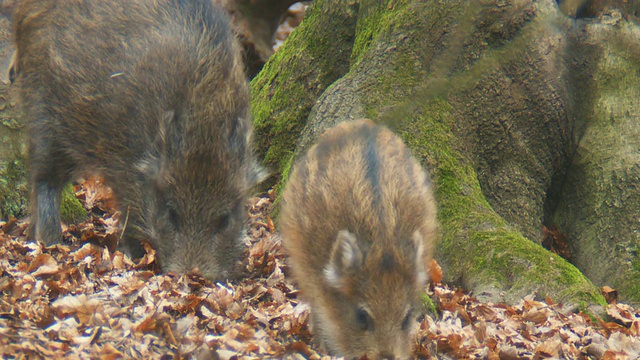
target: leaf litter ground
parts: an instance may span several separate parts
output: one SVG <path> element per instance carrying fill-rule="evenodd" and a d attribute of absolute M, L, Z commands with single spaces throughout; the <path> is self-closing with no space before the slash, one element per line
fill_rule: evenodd
<path fill-rule="evenodd" d="M 314 345 L 309 323 L 309 308 L 298 298 L 299 292 L 286 275 L 288 271 L 277 231 L 267 213 L 272 204 L 272 192 L 249 200 L 247 207 L 248 216 L 243 263 L 245 273 L 242 281 L 214 284 L 200 277 L 159 273 L 155 265 L 155 252 L 148 246 L 146 256 L 136 263 L 115 249 L 119 234 L 118 222 L 127 218 L 113 210 L 114 203 L 110 191 L 94 178 L 76 187 L 76 194 L 90 211 L 90 220 L 65 228 L 65 244 L 46 247 L 40 244 L 27 243 L 24 234 L 28 219 L 0 222 L 0 354 L 5 358 L 93 358 L 104 359 L 137 358 L 255 359 L 259 358 L 326 359 L 331 358 Z M 555 358 L 580 359 L 637 359 L 640 355 L 640 311 L 623 304 L 609 304 L 607 321 L 573 313 L 548 299 L 539 301 L 530 296 L 513 306 L 480 302 L 464 292 L 439 283 L 431 283 L 426 291 L 436 305 L 437 313 L 426 313 L 416 320 L 415 357 L 421 359 L 532 359 Z M 441 276 L 435 263 L 431 271 L 436 282 Z"/>
<path fill-rule="evenodd" d="M 248 218 L 243 261 L 246 276 L 239 282 L 213 284 L 201 278 L 157 273 L 154 250 L 149 247 L 145 258 L 135 262 L 116 250 L 119 234 L 119 222 L 126 224 L 126 217 L 112 210 L 115 206 L 110 190 L 94 178 L 76 187 L 76 194 L 92 215 L 87 222 L 67 226 L 64 233 L 66 244 L 47 247 L 25 241 L 24 233 L 28 219 L 0 222 L 0 351 L 3 358 L 87 358 L 106 359 L 137 358 L 256 359 L 260 358 L 321 359 L 331 358 L 315 346 L 309 327 L 309 308 L 298 300 L 298 291 L 285 275 L 287 270 L 278 235 L 270 218 L 266 215 L 273 199 L 271 193 L 251 199 L 247 207 Z M 623 304 L 611 304 L 607 309 L 607 321 L 573 313 L 548 299 L 542 302 L 528 296 L 515 306 L 479 302 L 464 292 L 439 283 L 440 275 L 437 264 L 432 269 L 432 278 L 437 281 L 425 290 L 437 306 L 437 313 L 424 314 L 416 321 L 415 357 L 421 359 L 532 359 L 555 358 L 580 359 L 635 359 L 640 357 L 640 311 Z M 277 34 L 276 49 L 300 22 L 309 3 L 305 2 L 293 5 Z M 602 293 L 610 299 L 615 290 L 605 287 Z M 547 231 L 554 238 L 561 237 L 552 228 Z"/>

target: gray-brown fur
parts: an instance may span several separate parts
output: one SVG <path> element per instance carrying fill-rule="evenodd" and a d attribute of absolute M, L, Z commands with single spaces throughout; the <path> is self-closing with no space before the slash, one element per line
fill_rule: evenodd
<path fill-rule="evenodd" d="M 13 14 L 17 50 L 14 72 L 29 125 L 33 232 L 35 239 L 50 244 L 61 240 L 59 206 L 61 189 L 66 182 L 87 172 L 101 173 L 119 198 L 123 214 L 128 214 L 125 242 L 133 257 L 142 255 L 139 239 L 146 238 L 156 246 L 162 268 L 180 272 L 197 270 L 210 279 L 226 278 L 241 253 L 239 238 L 244 219 L 243 202 L 247 191 L 257 180 L 258 174 L 250 143 L 251 125 L 247 82 L 244 75 L 240 49 L 231 31 L 225 14 L 206 0 L 21 0 Z"/>
<path fill-rule="evenodd" d="M 280 226 L 293 274 L 305 300 L 310 302 L 315 334 L 333 353 L 350 358 L 366 355 L 371 359 L 405 359 L 409 357 L 414 338 L 419 295 L 425 288 L 427 262 L 432 256 L 436 233 L 436 207 L 428 175 L 399 137 L 386 128 L 365 120 L 344 122 L 328 130 L 294 167 L 283 195 Z"/>

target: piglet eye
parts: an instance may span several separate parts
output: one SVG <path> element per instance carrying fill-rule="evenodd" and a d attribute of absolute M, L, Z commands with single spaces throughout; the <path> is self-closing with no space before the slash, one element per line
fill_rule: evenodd
<path fill-rule="evenodd" d="M 415 319 L 413 317 L 413 313 L 410 309 L 406 314 L 403 320 L 401 325 L 401 329 L 406 332 L 409 328 L 409 325 L 413 322 L 411 321 Z"/>
<path fill-rule="evenodd" d="M 355 320 L 358 327 L 361 331 L 373 330 L 373 320 L 366 309 L 359 307 L 360 308 L 356 309 L 355 316 Z"/>

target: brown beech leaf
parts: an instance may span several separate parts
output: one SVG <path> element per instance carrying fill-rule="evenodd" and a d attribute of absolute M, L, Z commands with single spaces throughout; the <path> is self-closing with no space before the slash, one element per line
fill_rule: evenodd
<path fill-rule="evenodd" d="M 562 342 L 558 337 L 551 339 L 547 340 L 537 345 L 534 351 L 537 358 L 560 358 L 560 353 Z"/>
<path fill-rule="evenodd" d="M 0 231 L 1 231 L 6 234 L 8 234 L 17 226 L 17 222 L 18 222 L 16 218 L 12 216 L 9 216 L 9 219 L 0 227 Z"/>
<path fill-rule="evenodd" d="M 52 305 L 52 309 L 56 312 L 57 316 L 63 318 L 69 316 L 74 316 L 80 324 L 87 325 L 96 311 L 101 305 L 100 301 L 96 299 L 90 299 L 84 293 L 79 295 L 69 295 L 55 301 Z"/>
<path fill-rule="evenodd" d="M 102 256 L 102 249 L 98 246 L 94 244 L 89 243 L 85 243 L 82 247 L 73 253 L 73 260 L 78 262 L 82 260 L 88 256 L 97 257 Z"/>
<path fill-rule="evenodd" d="M 273 197 L 264 195 L 253 198 L 247 207 L 247 233 L 242 240 L 246 248 L 242 259 L 243 277 L 232 282 L 212 283 L 198 276 L 156 272 L 155 251 L 147 245 L 147 256 L 137 264 L 125 255 L 108 247 L 107 236 L 118 236 L 116 213 L 111 210 L 68 228 L 66 234 L 73 244 L 43 247 L 8 234 L 0 235 L 0 350 L 10 354 L 29 354 L 36 358 L 65 358 L 118 359 L 122 358 L 327 359 L 336 359 L 317 346 L 310 320 L 314 315 L 290 276 L 277 227 L 271 223 L 266 211 L 272 207 Z M 587 315 L 568 312 L 548 298 L 541 302 L 530 295 L 511 304 L 482 303 L 462 289 L 449 286 L 433 275 L 428 291 L 440 312 L 434 318 L 430 313 L 421 317 L 410 358 L 426 359 L 447 358 L 472 359 L 603 359 L 636 359 L 640 354 L 640 310 L 627 304 L 612 304 L 606 309 L 613 322 L 593 321 Z M 83 237 L 92 243 L 79 243 Z"/>
<path fill-rule="evenodd" d="M 28 272 L 30 272 L 32 276 L 38 276 L 55 274 L 59 272 L 58 262 L 49 254 L 40 254 L 34 258 L 29 265 Z"/>
<path fill-rule="evenodd" d="M 601 293 L 605 298 L 608 304 L 615 304 L 617 301 L 618 294 L 617 290 L 614 289 L 608 286 L 603 286 L 601 289 Z"/>
<path fill-rule="evenodd" d="M 428 274 L 429 272 L 430 282 L 433 284 L 438 284 L 442 282 L 443 274 L 442 268 L 440 266 L 435 259 L 431 259 L 429 265 Z"/>

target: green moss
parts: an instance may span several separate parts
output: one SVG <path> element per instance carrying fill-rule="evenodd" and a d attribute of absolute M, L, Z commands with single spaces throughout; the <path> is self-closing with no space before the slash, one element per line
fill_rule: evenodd
<path fill-rule="evenodd" d="M 589 305 L 583 302 L 578 305 L 578 311 L 588 316 L 591 321 L 592 322 L 597 324 L 599 316 L 592 311 Z M 604 310 L 604 307 L 601 309 Z"/>
<path fill-rule="evenodd" d="M 602 305 L 606 303 L 595 287 L 586 279 L 578 269 L 557 255 L 549 252 L 540 246 L 528 240 L 516 232 L 501 229 L 496 231 L 483 231 L 475 232 L 471 237 L 471 241 L 477 246 L 474 250 L 473 274 L 484 281 L 496 281 L 501 284 L 516 291 L 529 292 L 532 285 L 537 288 L 539 296 L 543 297 L 548 295 L 556 301 L 563 301 L 597 303 Z"/>
<path fill-rule="evenodd" d="M 640 257 L 637 252 L 633 252 L 636 256 L 632 264 L 632 269 L 627 273 L 622 281 L 625 284 L 624 295 L 630 299 L 635 299 L 633 300 L 637 302 L 640 297 L 640 282 L 637 280 L 640 279 Z"/>
<path fill-rule="evenodd" d="M 435 304 L 428 294 L 424 293 L 421 296 L 421 303 L 423 312 L 432 316 L 437 316 L 438 312 L 437 313 L 437 308 Z"/>
<path fill-rule="evenodd" d="M 445 275 L 450 281 L 461 280 L 463 286 L 492 285 L 518 297 L 536 290 L 541 297 L 548 294 L 559 301 L 583 302 L 604 304 L 604 300 L 595 287 L 574 266 L 530 241 L 509 226 L 492 208 L 482 193 L 473 165 L 456 147 L 459 143 L 453 132 L 456 120 L 452 114 L 453 108 L 445 101 L 438 98 L 438 94 L 446 94 L 446 81 L 434 82 L 437 86 L 430 88 L 420 86 L 417 81 L 425 78 L 423 71 L 414 61 L 420 56 L 411 49 L 418 45 L 405 44 L 385 65 L 389 70 L 379 75 L 375 88 L 367 88 L 366 113 L 382 122 L 395 128 L 426 167 L 430 169 L 435 185 L 439 211 L 438 217 L 443 235 L 439 248 L 441 259 L 446 266 Z M 414 20 L 407 22 L 415 25 L 427 18 L 435 24 L 423 24 L 424 28 L 431 29 L 438 24 L 446 22 L 452 11 L 456 11 L 455 6 L 448 10 L 429 10 L 428 15 L 415 9 L 394 4 Z M 365 30 L 364 24 L 373 24 L 384 16 L 375 12 L 367 14 L 370 19 L 359 21 L 356 46 L 367 33 L 381 39 L 385 37 L 383 26 L 378 26 L 378 30 Z M 365 48 L 373 49 L 373 42 L 368 42 L 353 52 L 352 61 L 367 59 L 367 66 L 379 55 L 375 52 L 364 55 Z M 441 73 L 428 75 L 436 77 L 446 75 Z M 384 12 L 381 7 L 377 6 L 375 10 Z"/>
<path fill-rule="evenodd" d="M 353 43 L 358 5 L 353 1 L 332 2 L 319 0 L 312 3 L 304 20 L 275 54 L 251 83 L 252 110 L 256 135 L 256 146 L 258 154 L 272 171 L 279 173 L 283 171 L 291 154 L 295 151 L 296 141 L 318 96 L 333 82 L 347 72 L 349 65 L 348 57 Z"/>
<path fill-rule="evenodd" d="M 61 199 L 61 217 L 62 221 L 69 224 L 74 223 L 81 221 L 87 217 L 87 212 L 79 200 L 75 196 L 72 184 L 68 183 L 64 188 L 62 192 Z"/>
<path fill-rule="evenodd" d="M 604 304 L 604 300 L 595 287 L 572 265 L 529 240 L 509 227 L 501 217 L 495 213 L 484 197 L 472 166 L 452 145 L 454 137 L 452 133 L 453 119 L 450 106 L 442 100 L 433 100 L 412 114 L 405 114 L 410 119 L 401 133 L 406 142 L 431 170 L 436 183 L 436 195 L 439 206 L 438 218 L 444 235 L 440 245 L 449 274 L 444 274 L 450 279 L 462 279 L 466 285 L 489 284 L 516 294 L 525 294 L 536 289 L 541 296 L 549 295 L 558 301 L 585 302 Z"/>
<path fill-rule="evenodd" d="M 438 203 L 442 239 L 438 247 L 438 261 L 442 261 L 446 281 L 458 283 L 470 289 L 477 285 L 490 285 L 513 296 L 523 296 L 534 290 L 541 296 L 549 294 L 555 301 L 564 301 L 605 304 L 597 289 L 575 267 L 528 240 L 508 225 L 491 207 L 482 193 L 471 158 L 463 153 L 463 145 L 453 132 L 456 122 L 451 105 L 446 100 L 448 75 L 445 68 L 436 68 L 437 74 L 432 73 L 432 64 L 422 43 L 425 37 L 438 38 L 445 35 L 447 24 L 459 9 L 459 2 L 429 1 L 428 6 L 400 1 L 384 2 L 362 1 L 353 48 L 350 52 L 350 72 L 344 76 L 354 77 L 363 90 L 361 100 L 366 115 L 395 129 L 431 173 Z M 284 185 L 290 168 L 297 138 L 306 123 L 307 111 L 335 77 L 325 76 L 318 86 L 309 88 L 308 78 L 300 77 L 300 62 L 309 60 L 309 44 L 294 36 L 289 44 L 292 49 L 275 56 L 252 84 L 253 103 L 260 143 L 266 162 L 284 174 L 278 190 Z M 317 21 L 330 19 L 327 14 L 320 15 L 320 9 L 326 2 L 317 2 L 315 12 L 307 26 L 321 26 Z M 467 86 L 473 82 L 477 74 L 473 73 L 460 81 L 460 86 Z M 434 75 L 436 87 L 430 87 L 418 83 Z M 294 74 L 298 75 L 294 84 L 285 80 Z M 445 64 L 452 55 L 446 54 L 439 61 Z M 312 31 L 301 27 L 300 37 Z M 299 96 L 303 102 L 296 106 Z M 492 58 L 490 64 L 499 63 Z M 332 62 L 326 59 L 323 66 Z M 336 56 L 335 52 L 324 56 Z"/>
<path fill-rule="evenodd" d="M 4 220 L 10 216 L 21 217 L 26 216 L 28 211 L 28 173 L 22 159 L 17 158 L 12 161 L 8 162 L 0 175 L 0 197 L 1 201 L 0 214 Z M 85 218 L 87 214 L 86 211 L 80 202 L 75 196 L 72 185 L 68 184 L 63 191 L 61 199 L 61 214 L 62 220 L 68 223 L 73 223 Z"/>
<path fill-rule="evenodd" d="M 582 275 L 578 269 L 561 258 L 526 239 L 523 235 L 509 227 L 505 220 L 494 211 L 482 193 L 473 165 L 455 146 L 459 143 L 452 130 L 456 126 L 451 105 L 437 97 L 438 90 L 421 88 L 415 79 L 425 78 L 418 67 L 409 65 L 416 54 L 410 55 L 398 48 L 398 54 L 387 65 L 391 70 L 377 77 L 377 87 L 368 89 L 366 101 L 367 115 L 380 114 L 378 121 L 395 127 L 407 144 L 429 169 L 435 182 L 442 236 L 439 252 L 446 267 L 445 276 L 451 281 L 461 281 L 463 286 L 492 285 L 518 297 L 534 291 L 542 296 L 549 295 L 558 301 L 583 302 L 604 304 L 604 299 L 592 283 Z M 446 14 L 442 13 L 437 21 L 445 21 Z"/>
<path fill-rule="evenodd" d="M 275 200 L 271 209 L 270 214 L 271 218 L 278 219 L 279 212 L 280 208 L 280 203 L 281 195 L 283 191 L 288 180 L 289 175 L 293 165 L 294 159 L 294 154 L 290 154 L 286 162 L 282 172 L 280 180 L 275 187 L 274 190 L 276 194 Z"/>
<path fill-rule="evenodd" d="M 406 1 L 399 1 L 391 0 L 383 1 L 373 0 L 371 1 L 363 1 L 357 22 L 356 35 L 351 55 L 351 64 L 354 65 L 358 63 L 363 55 L 368 49 L 371 44 L 375 41 L 379 34 L 385 31 L 387 27 L 394 23 L 393 18 L 398 16 L 398 8 L 402 6 L 406 6 Z M 388 11 L 391 9 L 395 11 Z"/>
<path fill-rule="evenodd" d="M 11 216 L 19 218 L 26 215 L 28 206 L 28 186 L 27 182 L 28 176 L 24 161 L 17 156 L 13 161 L 8 161 L 3 169 L 0 170 L 0 218 L 5 219 Z"/>
<path fill-rule="evenodd" d="M 278 172 L 282 171 L 285 164 L 283 161 L 292 153 L 295 148 L 297 135 L 299 135 L 303 128 L 307 117 L 311 109 L 311 103 L 305 99 L 299 99 L 300 105 L 292 105 L 283 92 L 285 92 L 284 86 L 276 88 L 271 101 L 264 104 L 258 105 L 257 100 L 254 100 L 253 105 L 254 124 L 258 141 L 257 146 L 258 153 L 263 159 L 264 164 Z M 292 84 L 286 87 L 286 91 L 291 93 L 302 94 L 305 92 L 301 84 Z M 280 112 L 279 116 L 270 116 L 275 112 Z M 273 120 L 268 123 L 264 120 Z"/>

